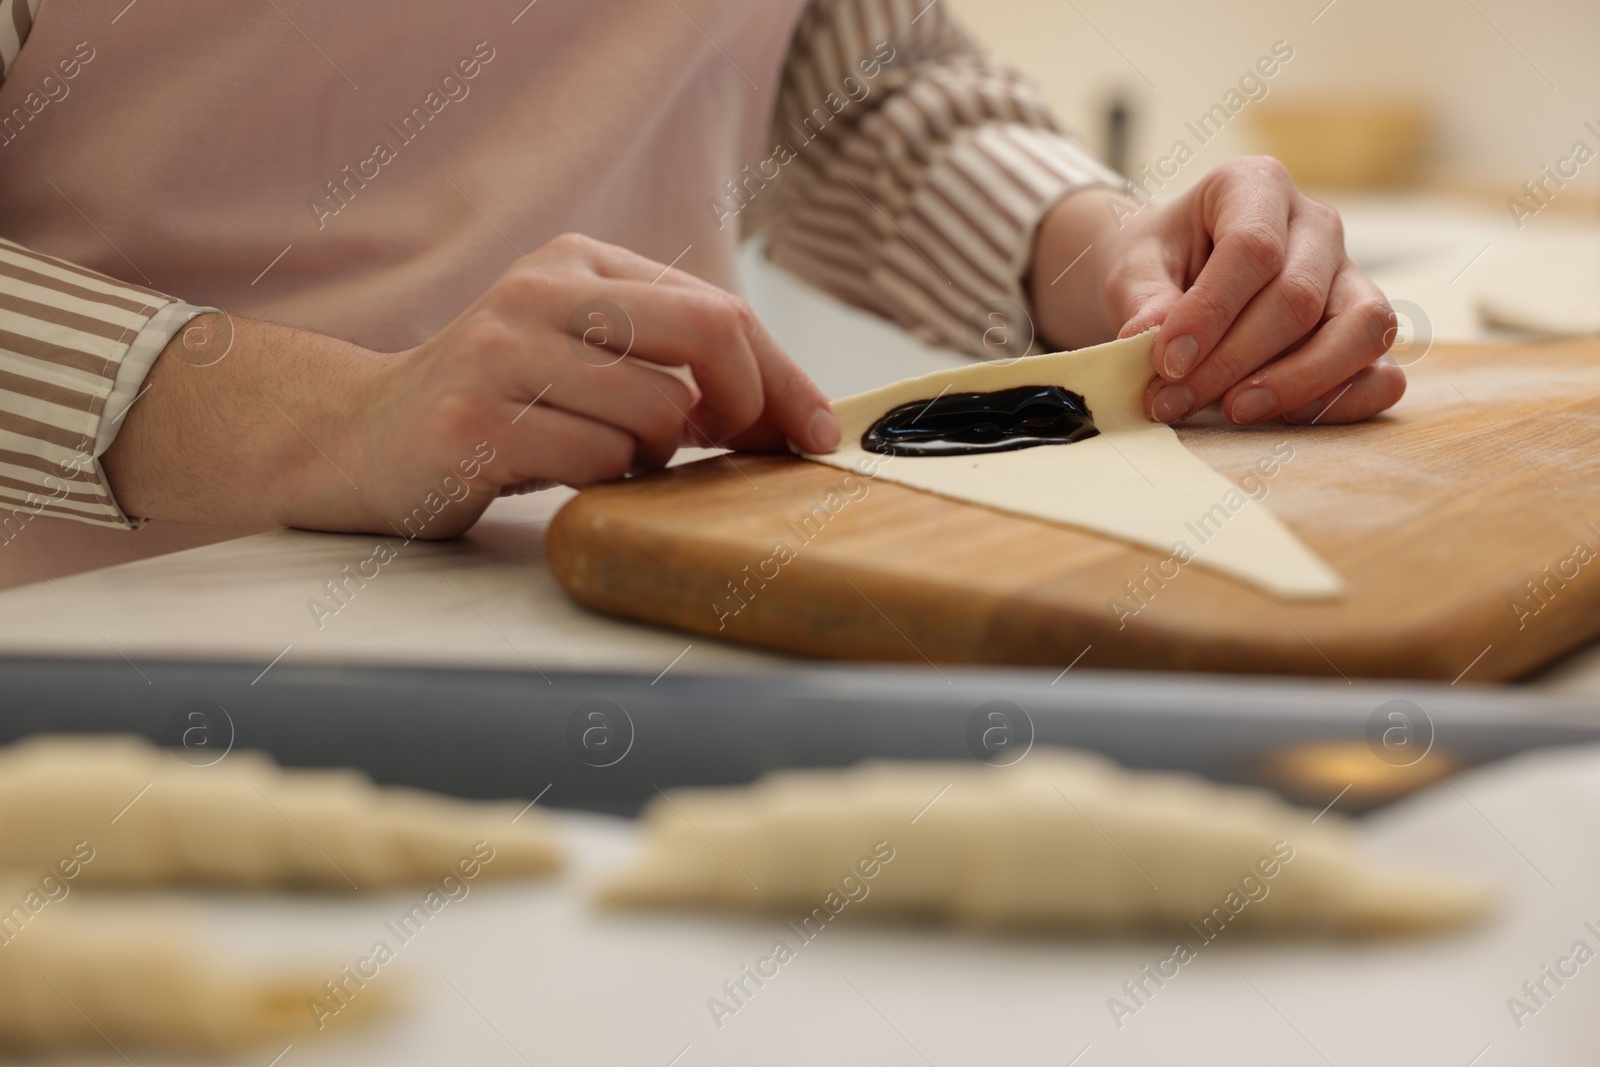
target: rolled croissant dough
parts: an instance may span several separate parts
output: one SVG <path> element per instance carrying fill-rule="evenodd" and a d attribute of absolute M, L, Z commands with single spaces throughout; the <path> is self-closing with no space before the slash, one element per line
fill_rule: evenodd
<path fill-rule="evenodd" d="M 468 802 L 407 789 L 375 787 L 365 776 L 350 770 L 281 769 L 263 754 L 235 750 L 213 766 L 194 767 L 134 736 L 44 736 L 0 748 L 0 869 L 43 870 L 81 840 L 94 852 L 75 877 L 81 885 L 209 884 L 242 887 L 286 886 L 371 889 L 434 883 L 460 863 L 493 848 L 493 861 L 480 864 L 486 878 L 548 873 L 560 868 L 561 854 L 549 822 L 521 805 Z"/>
<path fill-rule="evenodd" d="M 881 478 L 940 495 L 1038 519 L 1089 529 L 1167 554 L 1184 544 L 1198 564 L 1248 580 L 1284 598 L 1331 598 L 1344 592 L 1344 581 L 1265 508 L 1187 450 L 1170 427 L 1147 420 L 1141 402 L 1151 374 L 1152 332 L 1082 350 L 938 371 L 833 402 L 842 433 L 841 447 L 829 454 L 804 454 L 808 460 Z M 977 455 L 896 457 L 863 450 L 861 435 L 886 412 L 901 405 L 949 393 L 997 391 L 1026 385 L 1058 385 L 1083 395 L 1101 434 L 1080 442 Z"/>
<path fill-rule="evenodd" d="M 328 1002 L 327 980 L 340 981 L 339 971 L 304 968 L 284 975 L 258 973 L 190 938 L 183 924 L 153 925 L 141 907 L 90 901 L 87 915 L 75 895 L 80 887 L 184 884 L 247 887 L 383 888 L 554 872 L 562 861 L 551 824 L 530 806 L 469 802 L 396 788 L 380 788 L 354 771 L 282 769 L 258 752 L 233 751 L 211 766 L 195 767 L 136 737 L 46 735 L 0 748 L 0 1049 L 36 1053 L 117 1046 L 210 1053 L 312 1038 L 320 1028 L 311 1001 Z M 348 1001 L 358 1017 L 389 1006 L 388 987 L 375 987 Z"/>
<path fill-rule="evenodd" d="M 615 907 L 732 909 L 804 915 L 826 902 L 830 912 L 941 919 L 987 927 L 1186 930 L 1207 939 L 1221 926 L 1337 933 L 1394 934 L 1460 926 L 1485 916 L 1492 899 L 1484 886 L 1437 872 L 1391 866 L 1366 854 L 1352 830 L 1333 813 L 1316 819 L 1260 790 L 1218 785 L 1182 774 L 1129 771 L 1093 753 L 1040 747 L 1011 767 L 970 762 L 876 762 L 845 769 L 782 770 L 746 787 L 673 791 L 646 810 L 647 841 L 642 854 L 603 889 L 601 900 Z M 829 894 L 851 900 L 847 909 Z"/>
<path fill-rule="evenodd" d="M 70 905 L 54 904 L 20 927 L 14 918 L 0 949 L 0 1049 L 35 1055 L 87 1049 L 109 1053 L 123 1048 L 217 1054 L 290 1041 L 299 1044 L 317 1035 L 307 1001 L 326 996 L 323 982 L 339 972 L 307 967 L 283 975 L 254 971 L 193 936 L 185 924 L 174 920 L 152 923 L 147 908 L 97 901 L 84 906 L 74 899 Z M 389 989 L 376 986 L 350 1001 L 351 1015 L 370 1018 L 390 1006 Z M 9 905 L 34 888 L 28 883 L 0 873 L 0 900 Z"/>

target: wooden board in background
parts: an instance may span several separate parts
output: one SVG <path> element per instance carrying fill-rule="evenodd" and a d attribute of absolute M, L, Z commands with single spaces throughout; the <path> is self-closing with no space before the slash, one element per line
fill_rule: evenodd
<path fill-rule="evenodd" d="M 1438 346 L 1409 370 L 1409 394 L 1392 413 L 1353 427 L 1230 427 L 1213 413 L 1179 431 L 1186 445 L 1228 477 L 1241 481 L 1263 457 L 1293 453 L 1257 490 L 1267 505 L 1349 581 L 1351 595 L 1338 602 L 1275 602 L 1245 584 L 1191 563 L 1162 585 L 1145 579 L 1165 555 L 1085 532 L 967 505 L 883 481 L 844 482 L 846 472 L 783 455 L 720 457 L 583 491 L 558 514 L 547 536 L 548 564 L 569 595 L 603 612 L 807 655 L 860 660 L 1174 669 L 1487 681 L 1515 678 L 1600 635 L 1600 554 L 1600 513 L 1600 341 L 1529 346 Z M 1127 589 L 1144 582 L 1143 605 Z M 780 541 L 794 556 L 780 565 Z"/>

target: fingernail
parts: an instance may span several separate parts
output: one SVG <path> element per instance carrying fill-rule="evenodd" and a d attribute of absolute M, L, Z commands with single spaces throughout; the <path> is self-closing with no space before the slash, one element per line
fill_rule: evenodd
<path fill-rule="evenodd" d="M 840 428 L 835 417 L 829 408 L 819 407 L 814 413 L 810 421 L 808 429 L 813 451 L 820 453 L 832 452 L 838 445 L 841 438 Z"/>
<path fill-rule="evenodd" d="M 1193 368 L 1199 357 L 1199 344 L 1191 335 L 1180 335 L 1168 343 L 1164 351 L 1164 364 L 1166 376 L 1170 379 L 1181 379 Z"/>
<path fill-rule="evenodd" d="M 1156 393 L 1152 401 L 1152 414 L 1156 421 L 1169 424 L 1181 420 L 1189 413 L 1195 402 L 1194 394 L 1186 385 L 1166 385 Z"/>
<path fill-rule="evenodd" d="M 1229 417 L 1234 423 L 1242 425 L 1254 423 L 1270 416 L 1276 412 L 1279 401 L 1271 391 L 1263 387 L 1251 387 L 1238 394 L 1231 405 Z"/>

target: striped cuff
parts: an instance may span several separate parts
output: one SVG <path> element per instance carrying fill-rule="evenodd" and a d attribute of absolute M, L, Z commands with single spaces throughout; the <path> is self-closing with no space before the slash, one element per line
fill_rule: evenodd
<path fill-rule="evenodd" d="M 175 302 L 167 305 L 149 319 L 129 347 L 119 364 L 113 387 L 105 403 L 96 437 L 93 454 L 97 458 L 103 455 L 113 442 L 129 409 L 142 393 L 143 383 L 155 361 L 174 336 L 199 314 L 220 313 L 220 309 Z"/>
<path fill-rule="evenodd" d="M 97 458 L 102 424 L 124 360 L 156 315 L 175 302 L 165 295 L 106 277 L 0 238 L 0 546 L 12 540 L 36 515 L 45 514 L 123 529 L 134 525 L 116 503 Z M 167 323 L 186 321 L 180 316 L 170 316 Z"/>
<path fill-rule="evenodd" d="M 1029 271 L 1036 232 L 1043 215 L 1066 194 L 1090 186 L 1122 187 L 1126 182 L 1066 136 L 1049 129 L 1014 123 L 991 122 L 957 134 L 942 154 L 931 162 L 919 187 L 912 192 L 902 226 L 906 240 L 886 245 L 880 284 L 895 291 L 904 306 L 919 312 L 909 328 L 924 339 L 983 357 L 1012 356 L 1042 351 L 1032 325 L 1033 309 L 1025 280 Z"/>

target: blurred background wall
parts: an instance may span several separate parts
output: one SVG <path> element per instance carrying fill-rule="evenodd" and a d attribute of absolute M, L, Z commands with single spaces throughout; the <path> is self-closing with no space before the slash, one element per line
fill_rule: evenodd
<path fill-rule="evenodd" d="M 944 0 L 995 54 L 1026 70 L 1044 86 L 1062 116 L 1096 148 L 1104 152 L 1104 108 L 1119 93 L 1134 105 L 1129 152 L 1133 168 L 1162 156 L 1196 116 L 1222 97 L 1277 40 L 1290 43 L 1295 56 L 1267 83 L 1269 102 L 1417 102 L 1430 112 L 1434 127 L 1424 158 L 1427 184 L 1469 188 L 1503 198 L 1518 193 L 1521 183 L 1569 152 L 1578 138 L 1600 148 L 1600 65 L 1593 54 L 1600 43 L 1600 3 L 1595 0 L 1251 0 Z M 1174 181 L 1181 187 L 1229 156 L 1271 148 L 1251 121 L 1233 121 Z M 1600 162 L 1584 166 L 1573 186 L 1591 201 L 1600 193 Z"/>

